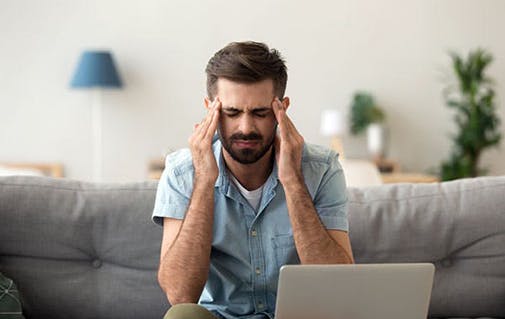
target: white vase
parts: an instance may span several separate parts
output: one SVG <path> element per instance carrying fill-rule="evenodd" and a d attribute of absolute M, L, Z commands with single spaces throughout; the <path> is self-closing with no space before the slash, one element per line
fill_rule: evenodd
<path fill-rule="evenodd" d="M 376 123 L 371 123 L 367 128 L 367 144 L 368 150 L 372 158 L 376 159 L 385 157 L 386 149 L 386 128 L 382 124 Z"/>

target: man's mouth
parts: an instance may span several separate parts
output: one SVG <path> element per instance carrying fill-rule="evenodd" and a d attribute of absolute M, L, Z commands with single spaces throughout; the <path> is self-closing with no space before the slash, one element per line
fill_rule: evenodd
<path fill-rule="evenodd" d="M 233 140 L 233 143 L 239 147 L 242 148 L 250 148 L 254 147 L 259 144 L 259 140 Z"/>

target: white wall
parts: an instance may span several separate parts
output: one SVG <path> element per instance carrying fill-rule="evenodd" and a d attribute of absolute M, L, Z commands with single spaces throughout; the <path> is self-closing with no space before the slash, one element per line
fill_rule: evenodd
<path fill-rule="evenodd" d="M 451 112 L 443 103 L 441 92 L 445 84 L 444 74 L 450 74 L 448 49 L 466 53 L 469 49 L 481 46 L 490 50 L 496 58 L 488 73 L 496 79 L 501 118 L 505 121 L 503 101 L 505 94 L 505 42 L 503 38 L 505 1 L 421 0 L 412 1 L 390 0 L 323 1 L 263 0 L 250 1 L 212 0 L 203 1 L 187 0 L 115 1 L 84 0 L 74 1 L 0 0 L 0 161 L 63 162 L 68 178 L 90 179 L 92 174 L 92 152 L 90 101 L 90 92 L 69 90 L 69 82 L 81 51 L 85 49 L 104 48 L 113 51 L 126 87 L 120 91 L 109 91 L 104 94 L 104 180 L 109 181 L 145 180 L 148 159 L 159 157 L 169 149 L 184 147 L 193 125 L 205 115 L 202 102 L 205 91 L 204 68 L 210 56 L 228 42 L 251 39 L 265 42 L 283 52 L 289 69 L 288 93 L 293 104 L 289 113 L 307 141 L 326 145 L 329 141 L 318 134 L 320 110 L 330 107 L 348 107 L 353 92 L 359 88 L 371 91 L 386 111 L 391 132 L 390 156 L 398 160 L 405 169 L 422 171 L 435 166 L 449 154 L 450 142 L 447 134 L 454 131 Z M 505 174 L 504 147 L 484 153 L 483 164 L 491 169 L 490 174 Z M 365 138 L 347 138 L 347 156 L 365 156 Z"/>

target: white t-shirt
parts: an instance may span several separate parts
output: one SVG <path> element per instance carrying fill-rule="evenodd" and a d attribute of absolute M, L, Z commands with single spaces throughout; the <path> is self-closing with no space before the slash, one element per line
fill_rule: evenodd
<path fill-rule="evenodd" d="M 236 185 L 240 192 L 244 197 L 250 204 L 255 211 L 257 212 L 261 201 L 262 193 L 264 187 L 264 183 L 260 188 L 250 191 L 243 187 L 237 179 L 231 173 L 231 172 L 229 174 L 234 184 Z"/>

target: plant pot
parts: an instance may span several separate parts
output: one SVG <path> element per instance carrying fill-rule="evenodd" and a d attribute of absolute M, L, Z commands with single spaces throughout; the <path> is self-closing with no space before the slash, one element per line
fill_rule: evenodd
<path fill-rule="evenodd" d="M 386 127 L 379 123 L 371 123 L 367 128 L 367 147 L 369 153 L 373 159 L 377 159 L 384 158 L 386 154 L 386 146 L 387 140 L 386 142 L 387 136 Z"/>

